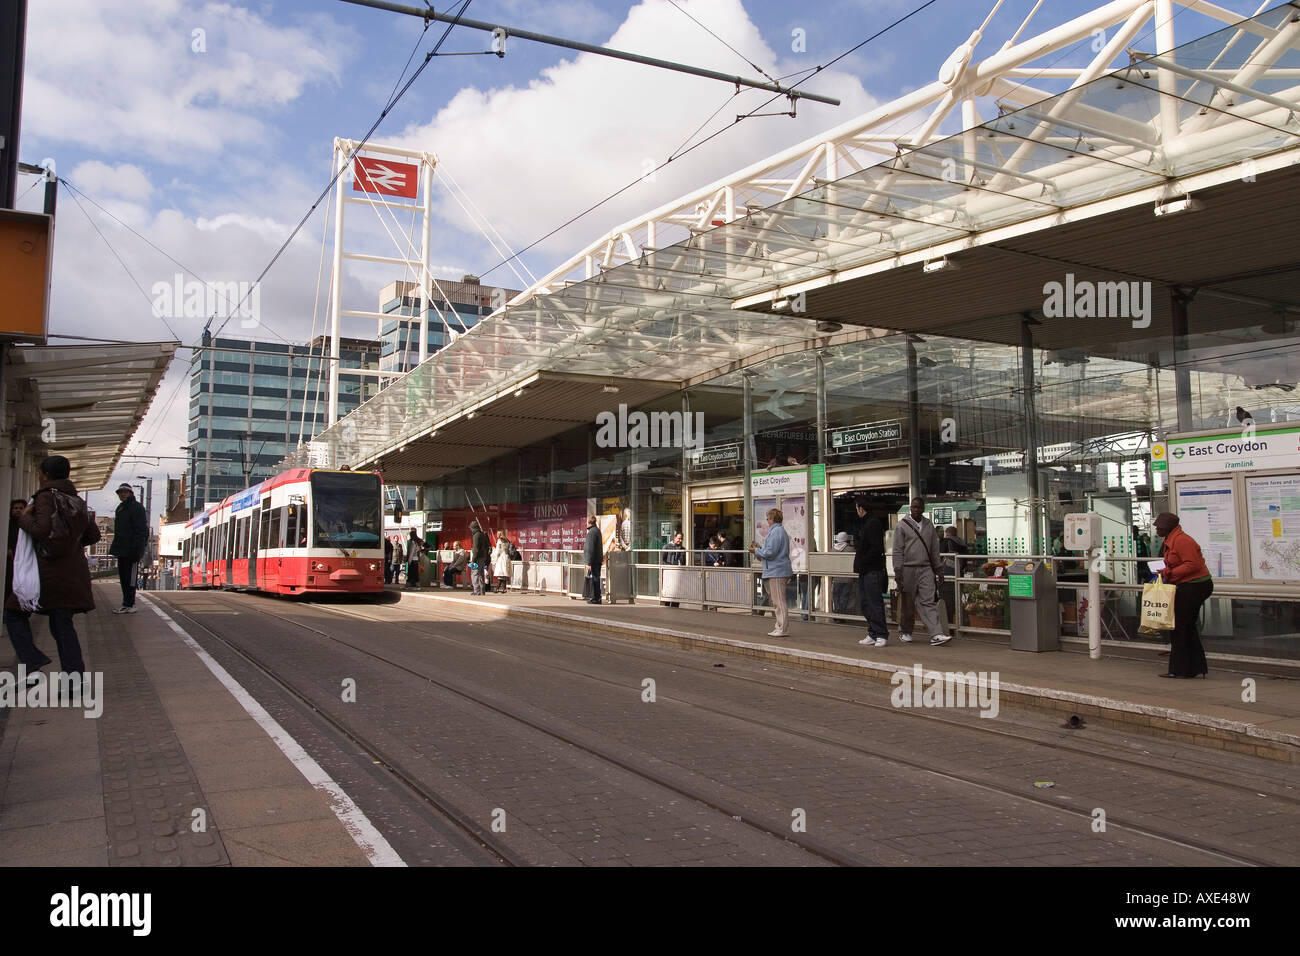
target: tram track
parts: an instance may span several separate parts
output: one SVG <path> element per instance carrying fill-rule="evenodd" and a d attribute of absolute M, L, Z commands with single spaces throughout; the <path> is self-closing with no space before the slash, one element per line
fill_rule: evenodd
<path fill-rule="evenodd" d="M 957 783 L 1046 808 L 1076 818 L 1088 819 L 1091 814 L 1046 795 L 1029 793 L 892 752 L 864 746 L 689 699 L 674 697 L 675 702 L 713 715 L 930 774 Z M 295 618 L 264 608 L 262 612 L 395 667 L 522 723 L 545 734 L 699 801 L 787 842 L 805 843 L 778 829 L 779 824 L 740 814 L 652 771 L 647 775 L 645 769 L 596 747 L 572 739 L 538 723 L 391 659 L 349 642 Z M 625 689 L 624 684 L 591 672 L 546 661 L 505 649 L 436 633 L 406 621 L 372 616 L 331 604 L 317 604 L 313 610 L 403 630 L 481 652 L 488 651 L 510 657 L 530 667 L 544 667 L 555 672 Z M 1109 826 L 1233 864 L 1252 866 L 1276 866 L 1278 861 L 1265 859 L 1204 841 L 1193 840 L 1159 828 L 1110 814 Z M 906 711 L 906 716 L 937 722 L 955 729 L 995 735 L 1105 763 L 1121 763 L 1151 772 L 1151 763 L 1053 743 L 1002 729 L 988 728 L 927 713 Z M 862 700 L 726 672 L 726 677 L 777 691 L 791 692 L 894 714 L 899 710 Z M 549 628 L 511 623 L 511 630 L 587 649 L 642 659 L 663 665 L 663 661 L 632 649 L 556 636 Z M 1260 791 L 1194 773 L 1157 768 L 1196 783 L 1258 796 Z M 487 624 L 473 618 L 473 609 L 456 609 L 458 623 Z M 833 848 L 820 847 L 821 855 L 833 862 L 864 862 L 856 859 L 846 861 Z M 1270 798 L 1294 805 L 1298 802 L 1293 796 L 1274 792 Z M 718 676 L 717 672 L 698 667 L 698 673 Z"/>
<path fill-rule="evenodd" d="M 288 623 L 396 669 L 643 780 L 692 801 L 724 817 L 785 844 L 789 844 L 836 866 L 872 866 L 875 862 L 861 856 L 842 851 L 822 841 L 791 833 L 784 821 L 771 820 L 723 803 L 712 797 L 641 764 L 555 730 L 510 707 L 483 698 L 381 654 L 353 644 L 289 616 L 262 608 L 260 612 Z M 273 666 L 229 640 L 172 602 L 167 606 L 229 648 L 373 758 L 401 782 L 405 788 L 459 827 L 506 864 L 523 866 L 529 863 L 438 794 L 430 792 L 411 772 L 358 731 L 317 707 L 310 697 L 279 674 Z M 386 624 L 382 619 L 353 615 L 373 623 Z M 222 592 L 206 592 L 208 599 Z M 230 608 L 230 602 L 218 601 Z"/>

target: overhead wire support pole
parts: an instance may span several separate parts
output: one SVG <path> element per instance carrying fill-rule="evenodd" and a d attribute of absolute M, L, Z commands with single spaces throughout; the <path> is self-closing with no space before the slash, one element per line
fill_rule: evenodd
<path fill-rule="evenodd" d="M 492 34 L 503 28 L 507 36 L 646 65 L 787 96 L 793 101 L 801 98 L 834 106 L 842 105 L 839 99 L 811 93 L 800 92 L 780 84 L 756 81 L 688 65 L 585 43 L 488 22 L 456 17 L 451 14 L 437 13 L 431 8 L 422 8 L 376 0 L 342 0 L 349 3 L 440 22 L 451 23 Z"/>

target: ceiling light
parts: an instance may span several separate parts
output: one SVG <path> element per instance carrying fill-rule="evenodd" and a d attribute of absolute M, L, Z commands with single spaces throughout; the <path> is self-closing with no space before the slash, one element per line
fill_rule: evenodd
<path fill-rule="evenodd" d="M 609 394 L 618 394 L 620 390 L 618 386 L 608 384 L 604 385 L 602 391 Z"/>
<path fill-rule="evenodd" d="M 472 420 L 478 412 L 473 411 L 467 412 L 466 418 Z"/>
<path fill-rule="evenodd" d="M 1181 199 L 1155 204 L 1154 213 L 1157 217 L 1174 215 L 1190 211 L 1197 211 L 1202 208 L 1202 204 L 1190 196 L 1186 196 Z"/>
<path fill-rule="evenodd" d="M 949 260 L 946 256 L 935 260 L 929 260 L 923 263 L 923 273 L 933 273 L 945 271 L 954 271 L 959 269 L 958 264 Z"/>
<path fill-rule="evenodd" d="M 771 304 L 772 309 L 777 310 L 786 309 L 789 305 L 789 298 L 774 299 Z"/>

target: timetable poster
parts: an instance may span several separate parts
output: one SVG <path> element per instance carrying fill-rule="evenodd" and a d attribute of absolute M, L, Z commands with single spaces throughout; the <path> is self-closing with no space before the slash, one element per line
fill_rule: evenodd
<path fill-rule="evenodd" d="M 754 499 L 753 504 L 755 515 L 755 540 L 760 544 L 764 543 L 769 527 L 766 513 L 774 507 L 782 511 L 782 524 L 789 538 L 789 553 L 792 569 L 796 573 L 807 572 L 807 555 L 809 544 L 806 495 L 802 494 L 795 496 L 783 496 L 774 498 Z"/>
<path fill-rule="evenodd" d="M 1237 535 L 1235 499 L 1232 478 L 1179 482 L 1177 488 L 1177 511 L 1182 529 L 1197 542 L 1213 579 L 1235 579 L 1241 576 Z"/>
<path fill-rule="evenodd" d="M 1259 580 L 1290 581 L 1300 580 L 1300 476 L 1273 476 L 1247 479 L 1247 500 L 1252 570 L 1254 577 Z"/>

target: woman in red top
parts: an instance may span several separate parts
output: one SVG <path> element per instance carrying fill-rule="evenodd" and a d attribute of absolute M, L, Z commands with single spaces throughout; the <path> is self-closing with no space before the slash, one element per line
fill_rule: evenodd
<path fill-rule="evenodd" d="M 1155 530 L 1164 540 L 1160 554 L 1166 565 L 1161 574 L 1165 581 L 1176 585 L 1174 606 L 1175 626 L 1172 634 L 1168 672 L 1159 676 L 1174 678 L 1190 678 L 1207 675 L 1208 670 L 1205 654 L 1198 635 L 1197 624 L 1201 609 L 1214 590 L 1212 579 L 1197 542 L 1180 527 L 1178 515 L 1171 513 L 1162 513 L 1154 520 Z"/>

